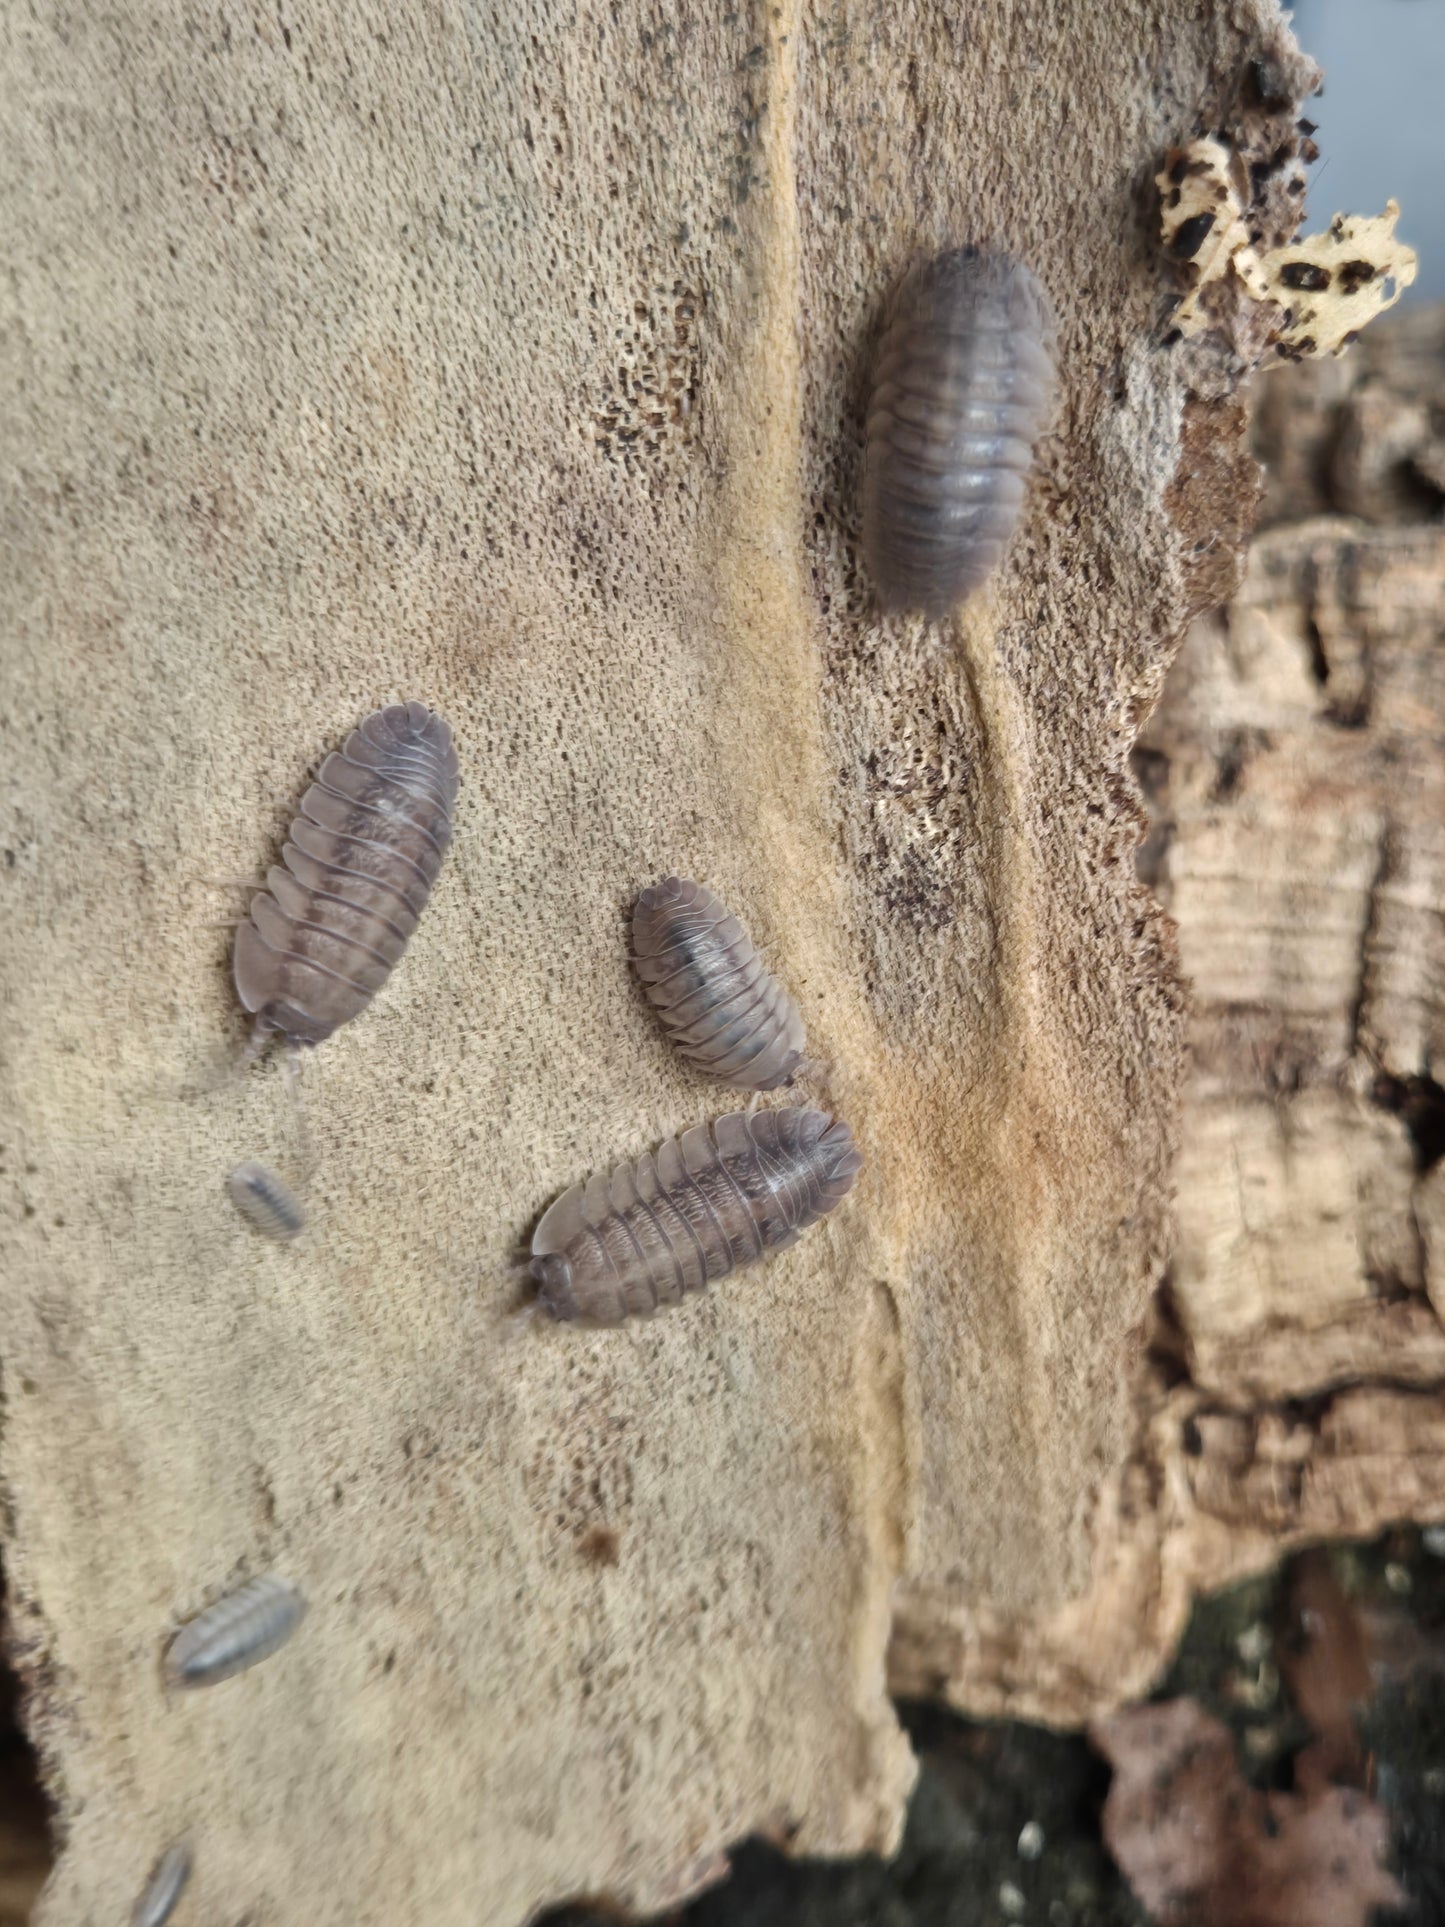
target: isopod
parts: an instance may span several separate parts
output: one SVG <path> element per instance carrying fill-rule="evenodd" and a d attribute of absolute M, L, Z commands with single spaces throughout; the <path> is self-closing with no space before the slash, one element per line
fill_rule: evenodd
<path fill-rule="evenodd" d="M 227 1179 L 227 1188 L 236 1207 L 255 1229 L 274 1240 L 285 1241 L 296 1237 L 305 1225 L 305 1214 L 300 1204 L 283 1179 L 266 1165 L 253 1161 L 245 1161 L 233 1168 Z"/>
<path fill-rule="evenodd" d="M 292 1635 L 306 1612 L 305 1600 L 291 1585 L 269 1574 L 247 1582 L 187 1623 L 171 1642 L 165 1654 L 163 1667 L 166 1683 L 175 1688 L 195 1688 L 212 1685 L 243 1672 L 276 1652 Z"/>
<path fill-rule="evenodd" d="M 658 1150 L 570 1188 L 547 1209 L 534 1232 L 530 1270 L 539 1287 L 539 1301 L 558 1319 L 608 1325 L 676 1303 L 686 1294 L 796 1242 L 804 1229 L 832 1210 L 850 1188 L 863 1163 L 848 1126 L 815 1109 L 783 1108 L 747 1115 L 734 1112 L 665 1140 Z"/>
<path fill-rule="evenodd" d="M 458 783 L 458 764 L 449 725 L 418 701 L 373 712 L 324 763 L 291 826 L 280 866 L 273 866 L 236 934 L 233 973 L 242 1006 L 255 1015 L 258 1033 L 280 1031 L 292 1045 L 316 1045 L 365 1008 L 385 983 L 415 929 L 451 838 L 450 816 Z"/>
<path fill-rule="evenodd" d="M 967 248 L 939 255 L 910 272 L 895 295 L 881 346 L 866 427 L 863 538 L 868 565 L 884 610 L 916 609 L 941 618 L 988 579 L 1004 554 L 1023 505 L 1028 475 L 1053 391 L 1053 323 L 1047 297 L 1031 270 L 1017 261 Z"/>
<path fill-rule="evenodd" d="M 192 1868 L 192 1857 L 188 1843 L 181 1841 L 170 1846 L 156 1863 L 132 1913 L 132 1927 L 162 1927 L 171 1917 L 189 1881 Z"/>
<path fill-rule="evenodd" d="M 639 894 L 631 923 L 634 962 L 646 994 L 681 1053 L 710 1074 L 747 1090 L 770 1091 L 787 1081 L 803 1055 L 804 1027 L 797 1003 L 779 981 L 767 972 L 745 929 L 710 890 L 695 881 L 669 877 Z"/>

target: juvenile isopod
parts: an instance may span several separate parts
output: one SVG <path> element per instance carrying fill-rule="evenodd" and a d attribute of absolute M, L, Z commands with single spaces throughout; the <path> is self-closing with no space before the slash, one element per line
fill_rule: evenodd
<path fill-rule="evenodd" d="M 710 1074 L 747 1090 L 769 1091 L 788 1081 L 804 1052 L 804 1025 L 796 1002 L 778 980 L 767 972 L 745 929 L 709 889 L 694 881 L 669 877 L 639 894 L 632 919 L 633 959 L 646 994 L 681 1053 Z"/>
<path fill-rule="evenodd" d="M 188 1843 L 181 1841 L 169 1847 L 156 1863 L 133 1910 L 131 1918 L 132 1927 L 163 1927 L 170 1919 L 188 1883 L 192 1868 L 192 1857 Z"/>
<path fill-rule="evenodd" d="M 227 1188 L 236 1207 L 255 1229 L 275 1240 L 286 1241 L 296 1237 L 305 1225 L 305 1214 L 298 1200 L 280 1176 L 266 1165 L 253 1161 L 245 1161 L 233 1168 L 227 1177 Z"/>
<path fill-rule="evenodd" d="M 685 1295 L 796 1242 L 802 1231 L 834 1208 L 851 1187 L 863 1163 L 847 1125 L 818 1110 L 787 1108 L 727 1115 L 663 1141 L 658 1150 L 570 1188 L 545 1211 L 532 1238 L 531 1272 L 539 1287 L 539 1301 L 557 1318 L 608 1326 L 677 1302 Z"/>
<path fill-rule="evenodd" d="M 269 1574 L 246 1583 L 186 1624 L 167 1647 L 163 1667 L 166 1682 L 174 1688 L 197 1688 L 221 1682 L 259 1663 L 285 1644 L 305 1616 L 305 1601 L 293 1587 Z"/>
<path fill-rule="evenodd" d="M 383 986 L 417 924 L 451 837 L 450 816 L 457 790 L 458 766 L 450 726 L 421 703 L 411 702 L 374 712 L 330 755 L 303 799 L 281 856 L 235 936 L 234 977 L 241 1004 L 255 1016 L 258 1032 L 278 1031 L 294 1045 L 315 1045 L 364 1009 Z"/>
<path fill-rule="evenodd" d="M 911 271 L 895 295 L 879 355 L 866 427 L 863 534 L 865 555 L 884 610 L 916 609 L 941 618 L 988 579 L 1002 558 L 1020 514 L 1034 451 L 1049 407 L 1053 386 L 1053 325 L 1047 296 L 1027 266 L 968 248 L 939 255 Z"/>

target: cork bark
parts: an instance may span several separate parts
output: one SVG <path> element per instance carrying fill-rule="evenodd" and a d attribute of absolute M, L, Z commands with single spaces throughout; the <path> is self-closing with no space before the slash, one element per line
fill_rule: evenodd
<path fill-rule="evenodd" d="M 1191 1069 L 1183 1101 L 1174 1252 L 1140 1340 L 1135 1448 L 1101 1504 L 1094 1585 L 1059 1611 L 1022 1619 L 931 1589 L 899 1628 L 892 1672 L 901 1690 L 939 1690 L 978 1710 L 1025 1712 L 1068 1724 L 1143 1691 L 1169 1655 L 1194 1593 L 1269 1563 L 1287 1546 L 1322 1537 L 1368 1536 L 1390 1521 L 1445 1518 L 1445 966 L 1445 463 L 1445 309 L 1435 306 L 1380 324 L 1345 361 L 1277 370 L 1260 381 L 1256 439 L 1265 467 L 1264 521 L 1237 596 L 1193 626 L 1136 755 L 1154 819 L 1140 867 L 1176 919 L 1182 964 L 1191 982 Z"/>
<path fill-rule="evenodd" d="M 1022 1626 L 1094 1596 L 1112 1480 L 1132 1441 L 1127 1344 L 1164 1267 L 1183 1011 L 1172 935 L 1132 863 L 1143 820 L 1128 757 L 1188 617 L 1232 589 L 1254 488 L 1236 396 L 1246 368 L 1225 341 L 1172 343 L 1153 174 L 1172 145 L 1220 128 L 1257 173 L 1254 217 L 1269 244 L 1295 225 L 1294 118 L 1311 81 L 1270 0 L 1138 0 L 1051 8 L 854 4 L 687 13 L 645 4 L 196 11 L 157 0 L 121 15 L 54 4 L 2 26 L 4 285 L 5 1260 L 3 1482 L 9 1638 L 62 1843 L 42 1921 L 114 1919 L 168 1839 L 191 1835 L 198 1918 L 510 1923 L 573 1893 L 660 1907 L 715 1876 L 728 1841 L 762 1828 L 813 1854 L 890 1846 L 913 1773 L 884 1680 L 893 1604 L 938 1593 Z M 800 1092 L 849 1118 L 870 1162 L 849 1206 L 776 1263 L 645 1327 L 602 1335 L 514 1323 L 517 1246 L 558 1189 L 728 1105 L 671 1056 L 628 976 L 623 911 L 637 887 L 670 869 L 701 876 L 742 914 L 804 1006 L 815 1066 Z M 257 1155 L 295 1174 L 303 1136 L 275 1061 L 243 1070 L 218 877 L 261 875 L 315 760 L 381 700 L 431 702 L 456 726 L 463 764 L 457 847 L 386 995 L 305 1066 L 311 1231 L 285 1250 L 255 1239 L 225 1199 L 225 1171 Z M 1059 309 L 1062 392 L 1022 529 L 996 590 L 946 632 L 877 616 L 857 552 L 862 398 L 885 295 L 916 253 L 972 239 L 1029 260 Z M 272 1568 L 303 1587 L 312 1611 L 283 1655 L 211 1694 L 167 1704 L 156 1665 L 168 1629 L 244 1575 Z"/>

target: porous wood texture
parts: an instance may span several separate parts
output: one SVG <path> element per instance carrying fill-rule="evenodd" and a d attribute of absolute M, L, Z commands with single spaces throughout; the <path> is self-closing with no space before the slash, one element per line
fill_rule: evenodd
<path fill-rule="evenodd" d="M 1013 5 L 550 6 L 549 1 L 202 12 L 159 1 L 127 9 L 12 8 L 2 24 L 4 285 L 6 1162 L 3 1473 L 12 1639 L 64 1837 L 44 1922 L 114 1919 L 169 1839 L 192 1838 L 198 1919 L 507 1922 L 574 1892 L 658 1907 L 711 1877 L 726 1842 L 763 1827 L 816 1854 L 890 1845 L 913 1768 L 885 1695 L 884 1652 L 899 1582 L 1034 1615 L 1088 1590 L 1095 1496 L 1131 1438 L 1123 1343 L 1161 1269 L 1182 1026 L 1172 940 L 1132 870 L 1139 814 L 1127 756 L 1187 616 L 1231 588 L 1251 491 L 1232 359 L 1208 340 L 1171 348 L 1152 177 L 1168 145 L 1220 127 L 1258 167 L 1256 221 L 1270 244 L 1299 213 L 1281 165 L 1309 79 L 1268 0 Z M 712 1114 L 716 1095 L 671 1052 L 628 974 L 625 911 L 640 885 L 673 868 L 715 885 L 799 997 L 822 1074 L 800 1093 L 853 1123 L 869 1166 L 848 1205 L 782 1260 L 646 1327 L 611 1335 L 511 1324 L 517 1252 L 543 1204 L 572 1182 Z M 217 875 L 261 879 L 314 764 L 381 701 L 434 704 L 458 731 L 457 839 L 417 937 L 379 1002 L 306 1064 L 310 1226 L 284 1250 L 252 1235 L 225 1197 L 225 1172 L 249 1155 L 296 1175 L 301 1135 L 274 1061 L 244 1074 Z M 877 616 L 857 558 L 861 422 L 885 296 L 915 255 L 971 239 L 1010 249 L 1038 272 L 1060 316 L 1061 407 L 997 594 L 948 636 Z M 312 1610 L 283 1655 L 194 1702 L 166 1704 L 156 1664 L 168 1629 L 244 1577 L 272 1566 L 303 1587 Z"/>
<path fill-rule="evenodd" d="M 899 1629 L 893 1677 L 907 1691 L 937 1687 L 978 1710 L 1026 1711 L 1066 1723 L 1142 1691 L 1170 1652 L 1194 1593 L 1274 1560 L 1284 1546 L 1318 1537 L 1368 1535 L 1390 1520 L 1445 1518 L 1445 906 L 1445 307 L 1386 321 L 1345 362 L 1278 370 L 1261 383 L 1256 438 L 1267 468 L 1266 518 L 1234 601 L 1193 627 L 1138 752 L 1155 822 L 1140 863 L 1171 909 L 1192 988 L 1191 1057 L 1177 1176 L 1178 1245 L 1142 1337 L 1137 1446 L 1101 1505 L 1095 1585 L 1059 1612 L 1025 1619 L 932 1591 Z"/>

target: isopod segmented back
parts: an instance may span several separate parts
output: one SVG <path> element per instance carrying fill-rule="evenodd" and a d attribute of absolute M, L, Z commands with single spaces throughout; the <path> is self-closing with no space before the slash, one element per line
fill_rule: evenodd
<path fill-rule="evenodd" d="M 1053 324 L 1047 296 L 1029 268 L 1005 256 L 988 256 L 971 248 L 940 254 L 910 272 L 894 297 L 880 352 L 866 427 L 863 541 L 880 604 L 886 610 L 916 609 L 941 618 L 986 581 L 1001 560 L 1019 518 L 1034 453 L 1053 392 Z"/>
<path fill-rule="evenodd" d="M 779 981 L 766 970 L 746 931 L 710 889 L 692 880 L 669 877 L 639 894 L 632 919 L 633 960 L 646 994 L 680 1052 L 706 1072 L 740 1088 L 768 1092 L 787 1081 L 801 1059 L 805 1040 L 803 1023 L 796 1002 Z"/>
<path fill-rule="evenodd" d="M 832 1210 L 851 1187 L 863 1163 L 848 1126 L 817 1110 L 786 1108 L 728 1115 L 665 1140 L 658 1150 L 570 1188 L 546 1210 L 533 1235 L 531 1266 L 542 1304 L 558 1318 L 611 1326 L 632 1315 L 646 1315 L 795 1242 L 804 1229 Z"/>
<path fill-rule="evenodd" d="M 253 1227 L 264 1235 L 278 1241 L 290 1241 L 304 1228 L 305 1214 L 294 1194 L 279 1175 L 264 1164 L 248 1160 L 234 1167 L 228 1175 L 227 1188 L 234 1204 Z"/>
<path fill-rule="evenodd" d="M 182 1840 L 168 1848 L 154 1866 L 143 1890 L 137 1900 L 131 1916 L 131 1927 L 164 1927 L 171 1918 L 189 1881 L 192 1868 L 192 1855 L 188 1844 Z"/>
<path fill-rule="evenodd" d="M 169 1644 L 162 1665 L 167 1684 L 188 1690 L 219 1683 L 261 1662 L 287 1642 L 305 1615 L 305 1601 L 296 1589 L 273 1575 L 266 1575 L 247 1582 L 187 1623 Z"/>
<path fill-rule="evenodd" d="M 235 936 L 234 977 L 241 1004 L 256 1017 L 258 1029 L 280 1031 L 293 1044 L 315 1045 L 365 1008 L 386 981 L 416 927 L 450 840 L 459 764 L 448 724 L 417 701 L 373 712 L 326 761 L 304 797 L 281 856 Z"/>

